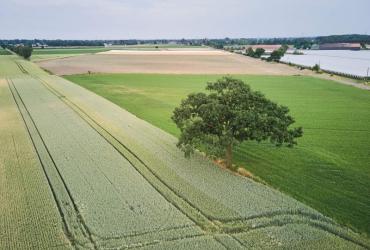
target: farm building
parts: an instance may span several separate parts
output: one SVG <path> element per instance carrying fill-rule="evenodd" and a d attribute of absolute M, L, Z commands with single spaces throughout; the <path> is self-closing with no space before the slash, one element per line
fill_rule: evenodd
<path fill-rule="evenodd" d="M 360 50 L 361 48 L 361 47 L 360 43 L 329 43 L 325 44 L 320 44 L 319 47 L 320 50 Z"/>

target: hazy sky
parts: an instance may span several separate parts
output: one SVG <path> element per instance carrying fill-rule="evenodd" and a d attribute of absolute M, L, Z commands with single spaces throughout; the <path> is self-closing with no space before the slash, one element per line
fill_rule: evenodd
<path fill-rule="evenodd" d="M 188 38 L 258 37 L 279 37 L 320 35 L 353 33 L 370 34 L 370 0 L 221 0 L 77 0 L 0 0 L 0 39 L 12 38 L 79 39 L 113 39 Z"/>

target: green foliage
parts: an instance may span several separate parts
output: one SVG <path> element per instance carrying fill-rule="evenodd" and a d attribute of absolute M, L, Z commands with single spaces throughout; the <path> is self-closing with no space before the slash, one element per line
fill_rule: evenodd
<path fill-rule="evenodd" d="M 278 49 L 281 50 L 283 54 L 285 54 L 289 47 L 287 44 L 284 44 Z"/>
<path fill-rule="evenodd" d="M 254 51 L 252 47 L 248 47 L 246 51 L 246 54 L 245 55 L 250 57 L 254 57 Z"/>
<path fill-rule="evenodd" d="M 280 61 L 280 60 L 284 55 L 288 49 L 288 45 L 283 45 L 278 49 L 273 51 L 270 56 L 267 60 L 269 61 L 273 61 L 277 62 Z"/>
<path fill-rule="evenodd" d="M 33 49 L 31 46 L 22 46 L 20 49 L 20 50 L 19 54 L 26 59 L 29 59 L 31 57 Z"/>
<path fill-rule="evenodd" d="M 312 45 L 314 44 L 311 40 L 305 39 L 298 39 L 296 40 L 295 40 L 293 44 L 294 46 L 294 48 L 299 49 L 311 49 Z"/>
<path fill-rule="evenodd" d="M 33 49 L 31 46 L 17 45 L 19 46 L 8 46 L 8 48 L 20 56 L 21 56 L 25 59 L 29 59 L 31 57 Z"/>
<path fill-rule="evenodd" d="M 265 53 L 265 50 L 262 48 L 258 48 L 255 50 L 254 57 L 259 58 Z"/>
<path fill-rule="evenodd" d="M 344 35 L 338 35 L 324 36 L 318 37 L 315 39 L 315 43 L 320 43 L 318 44 L 327 43 L 362 43 L 360 42 L 366 43 L 370 43 L 370 35 L 350 34 L 346 34 Z"/>
<path fill-rule="evenodd" d="M 279 50 L 275 50 L 271 53 L 270 57 L 267 58 L 268 61 L 276 61 L 276 62 L 280 61 L 281 57 L 283 56 L 281 51 Z"/>
<path fill-rule="evenodd" d="M 320 71 L 320 65 L 319 64 L 315 64 L 312 68 L 313 71 L 318 72 Z"/>
<path fill-rule="evenodd" d="M 265 50 L 262 48 L 258 48 L 254 51 L 252 47 L 248 47 L 246 51 L 245 55 L 250 57 L 259 58 L 264 54 Z"/>
<path fill-rule="evenodd" d="M 287 107 L 281 106 L 267 99 L 262 93 L 254 91 L 246 84 L 241 80 L 236 79 L 229 77 L 225 77 L 213 82 L 208 83 L 206 88 L 211 94 L 199 93 L 191 94 L 175 109 L 172 119 L 177 125 L 181 132 L 177 146 L 184 151 L 187 157 L 196 149 L 201 149 L 205 146 L 205 152 L 221 157 L 226 152 L 227 166 L 231 167 L 232 161 L 230 153 L 228 148 L 246 141 L 263 141 L 268 140 L 278 146 L 285 144 L 292 146 L 296 144 L 296 138 L 301 137 L 303 133 L 301 128 L 290 129 L 289 127 L 294 123 L 294 119 L 288 114 L 289 110 Z"/>

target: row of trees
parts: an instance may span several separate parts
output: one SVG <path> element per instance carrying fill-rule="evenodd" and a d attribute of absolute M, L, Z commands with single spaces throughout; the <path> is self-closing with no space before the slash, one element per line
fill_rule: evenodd
<path fill-rule="evenodd" d="M 315 38 L 315 43 L 319 44 L 328 43 L 359 43 L 370 44 L 370 35 L 349 34 L 348 34 L 346 35 L 336 35 L 326 36 L 322 36 Z"/>
<path fill-rule="evenodd" d="M 262 48 L 256 48 L 256 50 L 253 50 L 253 48 L 249 47 L 246 51 L 245 55 L 250 57 L 257 58 L 261 58 L 261 57 L 265 52 L 266 51 Z"/>
<path fill-rule="evenodd" d="M 207 41 L 212 47 L 212 44 L 217 44 L 218 47 L 232 46 L 245 45 L 254 45 L 265 44 L 269 45 L 280 44 L 289 44 L 293 45 L 297 49 L 310 49 L 313 44 L 334 43 L 355 43 L 370 44 L 370 35 L 348 34 L 350 35 L 334 35 L 330 36 L 308 37 L 286 38 L 253 38 L 243 39 L 245 38 L 237 39 L 232 39 L 228 38 L 222 39 L 212 39 Z"/>
<path fill-rule="evenodd" d="M 287 46 L 289 45 L 282 45 L 280 48 L 272 52 L 269 57 L 268 57 L 264 60 L 270 61 L 274 61 L 278 62 L 285 54 L 289 47 Z M 256 48 L 254 51 L 252 47 L 249 47 L 244 54 L 244 55 L 255 58 L 261 58 L 265 51 L 263 48 Z"/>
<path fill-rule="evenodd" d="M 105 43 L 115 45 L 132 45 L 145 44 L 143 43 L 150 44 L 167 44 L 174 41 L 174 40 L 159 39 L 147 40 L 127 39 L 129 40 L 59 40 L 61 39 L 56 40 L 34 39 L 31 40 L 27 39 L 15 39 L 13 40 L 0 40 L 0 44 L 13 45 L 18 44 L 22 44 L 30 46 L 34 44 L 41 46 L 45 45 L 53 47 L 75 47 L 80 46 L 78 47 L 91 46 L 104 46 Z M 201 45 L 206 43 L 206 39 L 181 39 L 179 40 L 175 40 L 178 44 L 191 45 Z"/>
<path fill-rule="evenodd" d="M 14 52 L 20 56 L 21 56 L 26 59 L 29 59 L 31 57 L 33 49 L 31 46 L 17 45 L 19 46 L 7 45 L 3 45 L 1 46 L 5 49 L 8 49 Z"/>

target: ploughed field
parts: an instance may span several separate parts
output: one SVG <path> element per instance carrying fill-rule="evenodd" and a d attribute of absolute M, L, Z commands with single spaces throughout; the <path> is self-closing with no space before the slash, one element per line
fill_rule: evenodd
<path fill-rule="evenodd" d="M 135 116 L 105 99 L 81 87 L 59 77 L 49 75 L 32 63 L 22 60 L 15 56 L 0 57 L 0 237 L 0 249 L 71 249 L 128 249 L 132 248 L 155 249 L 228 249 L 259 248 L 356 249 L 369 248 L 370 244 L 368 239 L 336 223 L 315 210 L 275 190 L 246 178 L 235 175 L 217 167 L 200 154 L 189 160 L 175 146 L 176 138 Z"/>

